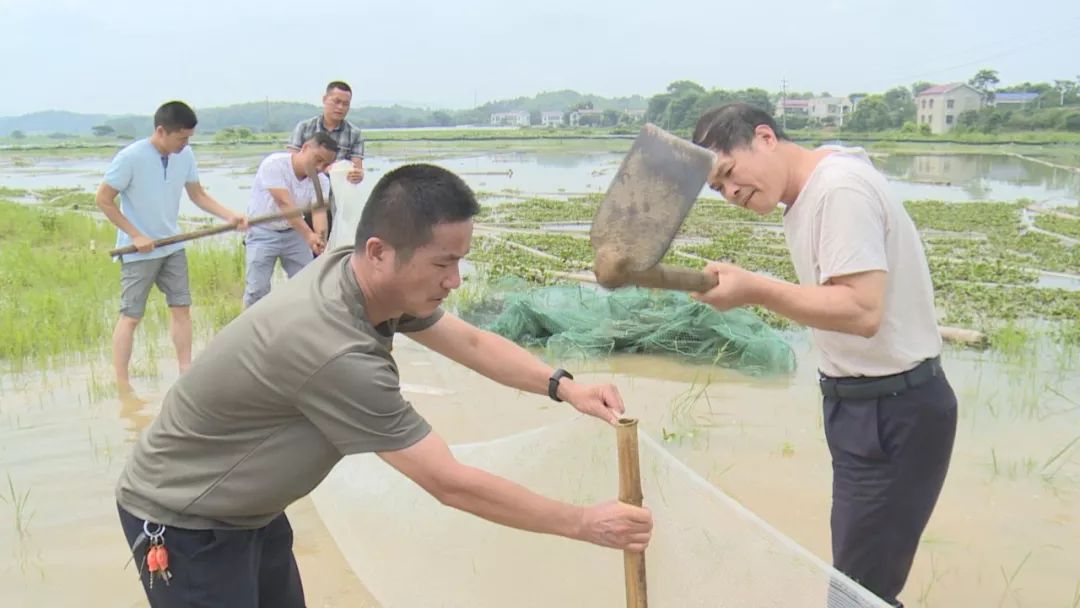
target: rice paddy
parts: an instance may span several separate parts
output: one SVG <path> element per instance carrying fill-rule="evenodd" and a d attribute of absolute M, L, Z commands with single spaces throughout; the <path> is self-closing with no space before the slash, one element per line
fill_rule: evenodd
<path fill-rule="evenodd" d="M 1080 401 L 1076 396 L 1080 351 L 1079 246 L 1074 228 L 1080 217 L 1077 207 L 1038 205 L 1029 200 L 956 202 L 934 199 L 905 203 L 925 241 L 942 323 L 982 330 L 991 336 L 988 351 L 947 349 L 949 372 L 961 402 L 961 428 L 946 490 L 925 537 L 904 597 L 908 605 L 1080 606 L 1075 509 L 1080 481 Z M 0 444 L 0 455 L 33 454 L 0 467 L 0 532 L 27 579 L 0 571 L 0 582 L 28 580 L 41 598 L 65 593 L 69 585 L 57 576 L 55 542 L 69 531 L 63 496 L 98 519 L 87 527 L 119 556 L 109 492 L 135 432 L 155 416 L 153 404 L 115 407 L 108 353 L 119 293 L 118 265 L 106 256 L 116 232 L 96 210 L 89 187 L 25 186 L 20 182 L 0 187 L 0 263 L 0 395 Z M 828 559 L 828 455 L 821 436 L 820 400 L 813 384 L 814 356 L 800 328 L 759 309 L 758 314 L 793 342 L 800 364 L 792 378 L 754 379 L 706 366 L 684 366 L 649 357 L 613 361 L 627 404 L 647 410 L 646 429 L 683 461 L 817 554 Z M 601 195 L 577 184 L 551 183 L 538 193 L 482 164 L 469 184 L 487 193 L 469 261 L 473 271 L 446 305 L 464 309 L 483 301 L 492 285 L 509 276 L 544 285 L 576 281 L 590 270 L 588 227 Z M 715 199 L 699 200 L 665 262 L 699 269 L 709 260 L 727 260 L 780 278 L 794 279 L 777 213 L 761 218 Z M 238 238 L 231 236 L 188 246 L 196 346 L 240 313 L 244 254 Z M 137 335 L 131 371 L 145 383 L 163 385 L 174 374 L 167 308 L 155 290 Z M 526 404 L 520 419 L 506 397 L 477 392 L 479 399 L 427 397 L 431 419 L 485 422 L 496 417 L 522 426 L 537 419 Z M 384 144 L 393 159 L 449 158 L 455 143 L 402 141 Z M 214 151 L 212 162 L 246 180 L 253 149 Z M 425 358 L 403 380 L 461 376 L 444 363 Z M 57 460 L 86 483 L 76 492 L 53 476 Z M 44 169 L 38 159 L 25 155 L 7 165 Z M 101 581 L 119 579 L 111 561 L 100 572 Z M 43 431 L 63 430 L 62 440 L 45 438 Z M 588 368 L 605 372 L 604 362 L 591 362 Z M 373 161 L 372 176 L 388 169 Z M 544 403 L 542 416 L 557 409 Z"/>

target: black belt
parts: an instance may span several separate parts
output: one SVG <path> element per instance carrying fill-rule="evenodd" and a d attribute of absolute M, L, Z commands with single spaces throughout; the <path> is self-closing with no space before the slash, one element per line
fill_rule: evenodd
<path fill-rule="evenodd" d="M 912 388 L 922 385 L 935 377 L 944 375 L 939 356 L 924 360 L 910 370 L 897 374 L 879 377 L 852 377 L 836 378 L 820 375 L 819 382 L 823 395 L 828 398 L 851 399 L 869 399 L 898 394 Z"/>
<path fill-rule="evenodd" d="M 280 233 L 284 233 L 293 230 L 292 226 L 287 228 L 281 229 L 273 229 L 275 232 Z"/>

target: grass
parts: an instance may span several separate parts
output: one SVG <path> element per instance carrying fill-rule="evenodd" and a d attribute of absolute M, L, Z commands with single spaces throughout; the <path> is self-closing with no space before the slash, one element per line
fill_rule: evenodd
<path fill-rule="evenodd" d="M 85 215 L 0 201 L 0 358 L 18 369 L 32 360 L 42 365 L 51 358 L 68 353 L 100 351 L 108 349 L 119 306 L 119 266 L 101 250 L 115 239 L 115 229 L 105 222 Z M 196 330 L 206 333 L 222 326 L 240 312 L 243 280 L 243 250 L 239 243 L 218 243 L 213 246 L 192 244 L 188 249 L 189 267 Z M 168 325 L 163 297 L 154 289 L 148 302 L 147 315 L 140 327 L 138 341 L 163 332 Z M 92 241 L 100 245 L 98 250 L 90 250 Z"/>
<path fill-rule="evenodd" d="M 1005 587 L 1003 591 L 998 606 L 1004 606 L 1008 596 L 1009 592 L 1013 585 L 1021 570 L 1031 556 L 1030 550 L 1013 571 L 1009 573 L 1006 571 L 1004 566 L 1001 566 L 1001 573 L 1005 583 Z"/>
<path fill-rule="evenodd" d="M 1016 322 L 1040 318 L 1055 323 L 1054 339 L 1065 345 L 1080 343 L 1080 291 L 1035 287 L 1042 271 L 1076 274 L 1080 268 L 1080 246 L 1068 246 L 1052 236 L 1027 231 L 1021 213 L 1029 201 L 953 203 L 909 200 L 905 206 L 922 233 L 942 323 L 990 332 L 995 346 L 1018 357 L 1036 335 L 1022 332 Z M 547 224 L 590 223 L 602 194 L 558 200 L 540 198 L 485 206 L 479 222 L 520 229 L 529 233 L 502 234 L 495 238 L 478 238 L 471 260 L 487 267 L 491 276 L 520 276 L 538 285 L 558 282 L 556 273 L 589 270 L 593 254 L 588 239 L 544 231 Z M 684 222 L 678 239 L 662 262 L 700 270 L 708 260 L 723 260 L 788 281 L 797 280 L 780 226 L 779 214 L 760 216 L 715 199 L 700 199 Z M 774 328 L 791 328 L 791 322 L 757 307 L 753 310 Z M 547 254 L 542 255 L 517 247 L 514 243 Z M 1054 218 L 1067 223 L 1070 218 Z"/>
<path fill-rule="evenodd" d="M 930 580 L 923 585 L 918 600 L 919 604 L 926 606 L 930 606 L 929 598 L 934 586 L 942 580 L 943 580 L 946 574 L 945 572 L 939 572 L 935 559 L 935 555 L 932 551 L 929 556 L 931 567 L 931 575 Z"/>
<path fill-rule="evenodd" d="M 1062 459 L 1080 441 L 1080 434 L 1068 442 L 1064 447 L 1059 450 L 1045 462 L 1040 472 L 1045 480 L 1052 481 L 1054 477 L 1068 461 Z M 1060 460 L 1061 463 L 1051 470 L 1051 467 Z"/>
<path fill-rule="evenodd" d="M 0 501 L 11 506 L 13 510 L 14 521 L 13 525 L 20 539 L 24 539 L 29 533 L 29 525 L 34 513 L 28 509 L 28 504 L 31 490 L 29 488 L 24 492 L 20 493 L 16 489 L 10 473 L 7 475 L 8 491 L 7 495 L 0 494 Z"/>
<path fill-rule="evenodd" d="M 1076 239 L 1080 239 L 1080 216 L 1075 219 L 1054 215 L 1040 214 L 1036 216 L 1034 221 L 1036 226 L 1044 230 Z"/>
<path fill-rule="evenodd" d="M 699 401 L 704 400 L 709 414 L 713 414 L 713 407 L 707 391 L 712 383 L 711 377 L 707 377 L 699 386 L 696 378 L 687 390 L 675 397 L 672 401 L 670 409 L 670 418 L 673 428 L 669 431 L 665 426 L 661 428 L 662 439 L 666 442 L 680 442 L 697 437 L 701 429 L 710 425 L 709 421 L 695 415 L 694 410 Z"/>
<path fill-rule="evenodd" d="M 596 213 L 597 207 L 601 197 L 598 195 L 585 197 L 572 197 L 568 200 L 535 198 L 519 202 L 485 206 L 480 215 L 476 218 L 479 222 L 496 224 L 505 223 L 518 226 L 525 225 L 530 227 L 538 223 L 573 222 L 591 222 Z"/>
<path fill-rule="evenodd" d="M 29 191 L 24 189 L 16 188 L 12 188 L 4 186 L 0 186 L 0 197 L 11 198 L 21 198 L 29 195 Z"/>

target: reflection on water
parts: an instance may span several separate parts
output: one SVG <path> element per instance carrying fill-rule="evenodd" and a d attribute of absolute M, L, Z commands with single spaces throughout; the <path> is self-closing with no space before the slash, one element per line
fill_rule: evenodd
<path fill-rule="evenodd" d="M 903 200 L 932 199 L 949 201 L 1030 199 L 1075 205 L 1080 197 L 1080 173 L 1011 156 L 975 154 L 905 155 L 891 154 L 875 158 L 875 163 L 887 176 L 895 193 Z M 430 161 L 462 174 L 463 179 L 477 192 L 555 197 L 605 192 L 622 158 L 622 152 L 556 151 L 536 151 L 522 152 L 500 151 L 441 157 Z M 109 156 L 75 159 L 39 158 L 29 167 L 16 167 L 9 160 L 0 158 L 0 186 L 28 189 L 56 187 L 79 187 L 91 192 L 96 189 L 109 162 Z M 201 153 L 196 149 L 201 164 L 200 177 L 204 187 L 228 207 L 239 211 L 246 208 L 255 167 L 264 155 L 255 153 L 221 155 L 212 151 Z M 405 157 L 376 155 L 367 157 L 368 178 L 357 187 L 360 200 L 364 200 L 380 176 L 395 167 L 412 161 Z M 180 214 L 192 216 L 205 216 L 184 194 Z M 717 198 L 716 194 L 704 188 L 702 197 Z"/>
<path fill-rule="evenodd" d="M 1070 200 L 1075 204 L 1080 195 L 1080 172 L 1058 168 L 1012 156 L 979 154 L 893 155 L 875 158 L 875 163 L 890 179 L 895 190 L 904 200 L 919 199 L 933 199 L 959 201 L 968 200 L 1011 200 L 1026 198 L 1036 201 Z"/>

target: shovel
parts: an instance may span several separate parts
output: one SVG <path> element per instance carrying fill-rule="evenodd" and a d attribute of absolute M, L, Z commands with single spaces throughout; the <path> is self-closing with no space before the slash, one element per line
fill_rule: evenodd
<path fill-rule="evenodd" d="M 596 213 L 590 232 L 590 240 L 595 253 L 594 270 L 598 282 L 604 287 L 615 288 L 628 285 L 686 291 L 706 292 L 717 284 L 716 276 L 688 269 L 659 264 L 705 184 L 716 158 L 712 152 L 675 136 L 652 124 L 645 124 L 625 157 Z"/>

